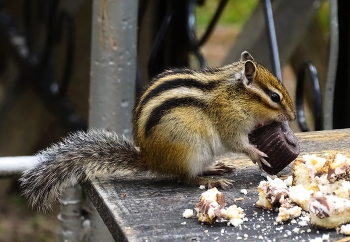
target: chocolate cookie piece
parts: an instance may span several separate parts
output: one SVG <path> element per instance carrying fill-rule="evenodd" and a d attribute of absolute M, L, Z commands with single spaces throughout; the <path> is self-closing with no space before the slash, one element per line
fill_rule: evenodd
<path fill-rule="evenodd" d="M 271 164 L 272 167 L 269 167 L 262 163 L 263 170 L 272 175 L 275 175 L 282 170 L 294 160 L 300 153 L 300 149 L 298 141 L 293 132 L 289 127 L 288 123 L 284 122 L 275 122 L 256 129 L 251 132 L 248 136 L 250 143 L 255 145 L 261 151 L 267 154 L 268 158 L 264 158 Z"/>

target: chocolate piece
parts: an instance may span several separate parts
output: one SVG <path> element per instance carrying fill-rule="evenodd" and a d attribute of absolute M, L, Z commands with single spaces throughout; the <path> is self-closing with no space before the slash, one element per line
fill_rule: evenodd
<path fill-rule="evenodd" d="M 267 154 L 268 158 L 264 158 L 271 164 L 271 168 L 262 163 L 263 170 L 272 175 L 275 175 L 282 170 L 288 165 L 299 155 L 300 149 L 298 141 L 294 134 L 287 123 L 274 122 L 272 123 L 256 129 L 251 132 L 248 136 L 250 143 L 255 145 L 261 151 Z"/>

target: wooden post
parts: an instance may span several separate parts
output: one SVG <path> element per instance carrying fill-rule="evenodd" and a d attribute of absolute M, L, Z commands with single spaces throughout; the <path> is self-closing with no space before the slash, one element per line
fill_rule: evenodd
<path fill-rule="evenodd" d="M 91 70 L 90 101 L 90 107 L 89 126 L 92 128 L 106 128 L 117 132 L 126 136 L 131 136 L 132 126 L 132 109 L 134 104 L 135 94 L 136 62 L 137 20 L 137 13 L 138 1 L 132 0 L 93 0 L 92 29 Z M 91 241 L 114 241 L 93 205 L 93 213 L 90 217 L 92 230 L 91 237 Z"/>

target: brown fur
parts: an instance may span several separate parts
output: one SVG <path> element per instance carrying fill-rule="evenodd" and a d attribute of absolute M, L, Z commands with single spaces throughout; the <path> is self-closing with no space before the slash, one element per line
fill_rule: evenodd
<path fill-rule="evenodd" d="M 199 71 L 179 70 L 171 71 L 161 74 L 161 78 L 156 78 L 142 96 L 141 101 L 153 90 L 167 82 L 178 79 L 193 79 L 201 83 L 219 82 L 218 86 L 209 92 L 202 91 L 194 87 L 188 87 L 189 95 L 174 91 L 177 87 L 160 94 L 156 97 L 149 99 L 143 106 L 137 105 L 134 112 L 139 114 L 134 120 L 134 135 L 135 141 L 140 147 L 143 161 L 149 169 L 156 172 L 176 175 L 180 177 L 193 178 L 200 174 L 191 173 L 190 168 L 194 162 L 200 163 L 194 158 L 199 153 L 202 147 L 210 146 L 213 132 L 217 132 L 226 151 L 243 152 L 249 155 L 257 163 L 260 156 L 251 155 L 256 151 L 245 140 L 249 132 L 259 123 L 265 123 L 273 121 L 295 120 L 295 110 L 289 94 L 283 85 L 265 68 L 255 62 L 249 54 L 248 58 L 224 67 L 216 69 Z M 152 110 L 171 98 L 175 98 L 182 95 L 189 96 L 207 103 L 205 107 L 199 108 L 196 105 L 170 109 L 152 129 L 150 136 L 144 135 L 145 123 L 150 118 Z M 251 61 L 255 70 L 251 85 L 245 85 L 242 79 L 236 78 L 240 73 L 244 73 L 245 63 Z M 281 103 L 277 104 L 273 102 L 266 91 L 273 91 L 281 96 Z M 197 164 L 202 167 L 205 164 Z"/>

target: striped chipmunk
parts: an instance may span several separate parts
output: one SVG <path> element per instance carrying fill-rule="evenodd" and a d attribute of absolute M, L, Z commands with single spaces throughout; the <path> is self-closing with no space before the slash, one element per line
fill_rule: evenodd
<path fill-rule="evenodd" d="M 38 165 L 24 172 L 20 180 L 22 192 L 29 200 L 32 205 L 43 211 L 49 210 L 52 202 L 57 199 L 61 191 L 74 181 L 92 178 L 96 176 L 132 175 L 146 171 L 161 175 L 170 175 L 185 183 L 197 185 L 210 185 L 226 189 L 232 186 L 232 181 L 221 178 L 210 178 L 202 175 L 209 174 L 220 174 L 233 171 L 233 167 L 222 163 L 215 163 L 212 157 L 228 152 L 239 152 L 248 155 L 254 163 L 269 165 L 265 159 L 266 155 L 248 142 L 248 134 L 258 126 L 275 121 L 293 121 L 296 116 L 294 105 L 285 87 L 266 68 L 254 61 L 253 57 L 245 51 L 238 62 L 220 68 L 199 70 L 181 69 L 168 70 L 156 76 L 150 85 L 143 93 L 134 109 L 133 132 L 135 145 L 123 137 L 113 132 L 101 129 L 92 129 L 86 132 L 79 131 L 70 135 L 59 143 L 55 144 L 37 154 Z"/>

